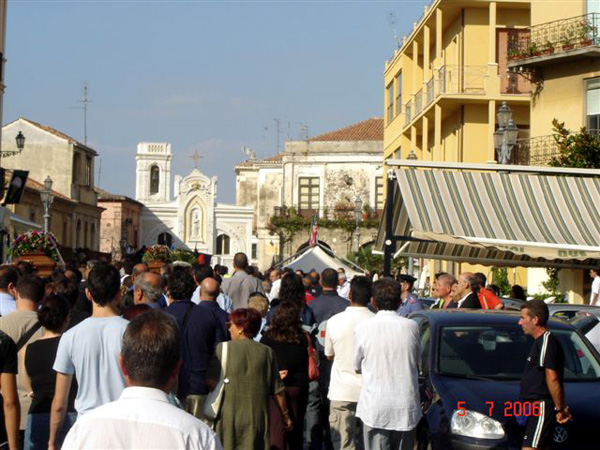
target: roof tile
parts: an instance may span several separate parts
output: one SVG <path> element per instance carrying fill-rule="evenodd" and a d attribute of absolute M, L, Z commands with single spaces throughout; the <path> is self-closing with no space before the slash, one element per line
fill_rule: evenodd
<path fill-rule="evenodd" d="M 366 120 L 337 130 L 314 137 L 309 139 L 310 142 L 319 141 L 383 141 L 383 125 L 384 123 L 382 118 L 371 118 Z"/>

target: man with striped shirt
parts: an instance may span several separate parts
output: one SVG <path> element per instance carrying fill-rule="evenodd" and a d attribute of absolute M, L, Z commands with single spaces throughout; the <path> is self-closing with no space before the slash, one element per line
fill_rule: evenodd
<path fill-rule="evenodd" d="M 531 300 L 523 304 L 521 308 L 519 324 L 526 335 L 532 336 L 534 341 L 527 359 L 521 383 L 521 402 L 539 403 L 538 414 L 532 414 L 527 418 L 525 435 L 522 446 L 522 450 L 550 448 L 553 432 L 556 423 L 562 424 L 571 420 L 571 414 L 566 404 L 563 383 L 564 355 L 560 344 L 553 334 L 549 332 L 546 326 L 549 314 L 546 304 L 541 300 Z"/>

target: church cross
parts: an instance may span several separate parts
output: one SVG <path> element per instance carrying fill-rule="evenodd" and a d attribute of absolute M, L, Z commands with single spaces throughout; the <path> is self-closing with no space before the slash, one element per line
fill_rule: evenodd
<path fill-rule="evenodd" d="M 203 156 L 199 154 L 197 148 L 193 154 L 189 156 L 189 158 L 194 160 L 194 163 L 195 169 L 198 169 L 198 164 L 199 160 L 203 158 Z"/>

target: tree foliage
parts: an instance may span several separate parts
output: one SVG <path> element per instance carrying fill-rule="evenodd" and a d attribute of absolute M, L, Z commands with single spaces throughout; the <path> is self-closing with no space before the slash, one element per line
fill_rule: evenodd
<path fill-rule="evenodd" d="M 558 155 L 552 158 L 550 165 L 556 167 L 593 168 L 600 168 L 600 134 L 598 131 L 590 132 L 584 127 L 581 128 L 579 133 L 574 133 L 564 127 L 564 123 L 554 119 L 553 124 L 554 137 L 559 151 Z"/>
<path fill-rule="evenodd" d="M 352 252 L 347 255 L 347 259 L 354 262 L 362 268 L 372 273 L 377 273 L 383 270 L 383 255 L 372 254 L 373 246 L 371 245 L 367 245 L 361 248 L 360 248 L 358 252 Z M 393 273 L 401 271 L 405 264 L 404 258 L 398 257 L 392 260 L 391 268 Z"/>

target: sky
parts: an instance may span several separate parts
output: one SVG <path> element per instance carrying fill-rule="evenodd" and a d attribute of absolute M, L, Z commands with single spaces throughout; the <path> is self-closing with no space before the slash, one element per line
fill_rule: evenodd
<path fill-rule="evenodd" d="M 21 116 L 57 129 L 83 142 L 84 136 L 82 101 L 84 84 L 88 86 L 87 143 L 101 155 L 96 161 L 96 184 L 113 193 L 135 196 L 135 155 L 137 142 L 171 142 L 173 151 L 172 174 L 188 175 L 195 165 L 190 156 L 196 149 L 203 157 L 198 168 L 208 176 L 218 176 L 218 201 L 235 204 L 235 165 L 245 160 L 241 146 L 251 147 L 259 158 L 275 155 L 278 150 L 276 118 L 279 122 L 279 151 L 283 151 L 285 139 L 302 139 L 302 125 L 307 125 L 309 138 L 373 117 L 383 117 L 383 69 L 404 34 L 408 34 L 429 1 L 150 1 L 52 1 L 8 0 L 5 59 L 4 124 Z"/>

